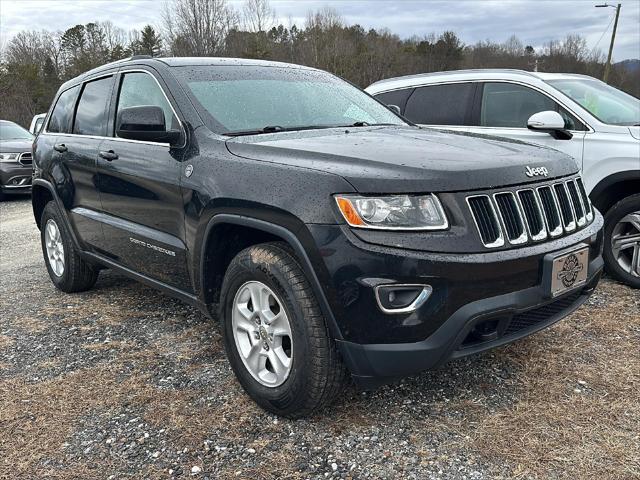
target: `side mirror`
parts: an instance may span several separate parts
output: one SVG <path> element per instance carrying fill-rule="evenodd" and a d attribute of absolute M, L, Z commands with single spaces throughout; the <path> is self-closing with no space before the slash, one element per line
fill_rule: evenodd
<path fill-rule="evenodd" d="M 180 137 L 180 132 L 175 130 L 167 131 L 163 109 L 156 106 L 137 106 L 123 109 L 119 112 L 116 121 L 116 133 L 118 137 L 134 140 L 160 142 L 172 144 L 176 143 Z"/>
<path fill-rule="evenodd" d="M 557 111 L 543 111 L 534 114 L 528 119 L 527 124 L 528 129 L 536 131 L 547 132 L 557 139 L 572 139 L 572 134 L 565 129 L 565 122 L 562 116 Z"/>
<path fill-rule="evenodd" d="M 395 113 L 399 115 L 401 115 L 401 110 L 399 106 L 391 104 L 390 104 L 386 106 Z"/>

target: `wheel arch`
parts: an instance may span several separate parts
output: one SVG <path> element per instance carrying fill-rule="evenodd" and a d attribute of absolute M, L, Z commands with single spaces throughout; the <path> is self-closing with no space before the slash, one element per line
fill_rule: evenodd
<path fill-rule="evenodd" d="M 229 264 L 238 252 L 250 246 L 271 242 L 285 242 L 298 260 L 314 292 L 334 338 L 341 339 L 342 337 L 320 279 L 317 274 L 317 268 L 320 264 L 321 260 L 308 252 L 306 245 L 313 241 L 303 224 L 294 232 L 289 228 L 264 220 L 242 215 L 223 213 L 213 216 L 208 222 L 204 234 L 198 268 L 201 293 L 201 299 L 205 304 L 210 305 L 218 301 L 223 278 Z M 304 238 L 306 233 L 309 238 Z"/>
<path fill-rule="evenodd" d="M 618 172 L 603 179 L 594 187 L 589 196 L 595 207 L 604 215 L 614 205 L 619 201 L 628 196 L 633 194 L 640 193 L 640 170 L 626 171 Z"/>

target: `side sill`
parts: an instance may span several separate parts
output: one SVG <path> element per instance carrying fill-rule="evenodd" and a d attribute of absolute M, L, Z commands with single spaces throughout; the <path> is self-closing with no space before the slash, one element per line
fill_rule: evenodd
<path fill-rule="evenodd" d="M 101 255 L 82 251 L 81 256 L 87 261 L 101 265 L 125 275 L 146 285 L 154 288 L 173 297 L 177 298 L 192 306 L 197 308 L 208 317 L 211 317 L 210 311 L 204 303 L 195 295 L 187 293 L 177 288 L 154 279 L 123 266 Z"/>

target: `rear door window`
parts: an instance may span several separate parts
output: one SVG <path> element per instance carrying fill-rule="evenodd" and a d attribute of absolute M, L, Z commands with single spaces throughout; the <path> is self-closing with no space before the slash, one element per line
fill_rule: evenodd
<path fill-rule="evenodd" d="M 101 136 L 105 136 L 107 132 L 108 114 L 108 109 L 111 97 L 114 77 L 109 77 L 85 83 L 77 108 L 73 130 L 73 134 Z"/>
<path fill-rule="evenodd" d="M 53 110 L 47 126 L 47 131 L 54 133 L 70 133 L 71 121 L 73 114 L 73 110 L 80 86 L 75 86 L 63 92 L 59 97 Z"/>
<path fill-rule="evenodd" d="M 475 83 L 455 83 L 418 87 L 408 99 L 404 116 L 415 123 L 433 125 L 467 125 L 470 112 L 472 108 Z"/>

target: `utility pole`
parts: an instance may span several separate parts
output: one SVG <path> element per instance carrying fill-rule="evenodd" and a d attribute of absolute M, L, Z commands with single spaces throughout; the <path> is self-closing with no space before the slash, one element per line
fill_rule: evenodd
<path fill-rule="evenodd" d="M 619 2 L 616 7 L 612 5 L 606 4 L 600 5 L 596 5 L 597 8 L 606 7 L 613 7 L 616 8 L 616 12 L 609 51 L 604 73 L 603 80 L 607 84 L 611 67 L 612 55 L 616 33 L 619 16 L 621 5 Z"/>

